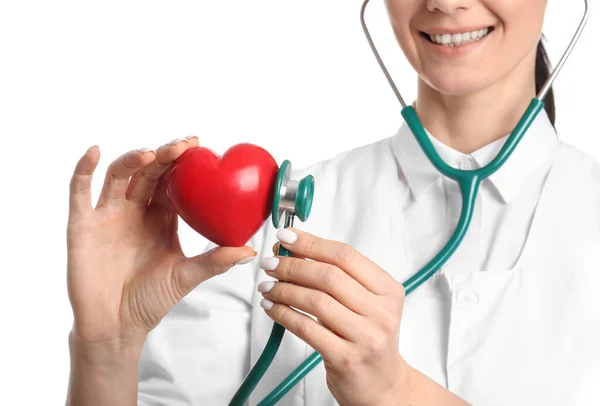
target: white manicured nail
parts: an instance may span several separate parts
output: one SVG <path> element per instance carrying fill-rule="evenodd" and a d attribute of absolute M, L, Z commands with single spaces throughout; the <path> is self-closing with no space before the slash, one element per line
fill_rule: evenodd
<path fill-rule="evenodd" d="M 258 292 L 263 293 L 268 293 L 274 286 L 276 282 L 272 281 L 264 281 L 260 283 L 259 283 L 257 288 Z"/>
<path fill-rule="evenodd" d="M 297 239 L 297 234 L 292 231 L 288 229 L 280 229 L 277 233 L 277 238 L 281 241 L 288 244 L 293 244 Z"/>
<path fill-rule="evenodd" d="M 276 269 L 279 263 L 279 258 L 273 257 L 264 257 L 260 259 L 259 264 L 260 268 L 264 270 L 271 271 Z"/>
<path fill-rule="evenodd" d="M 148 152 L 153 151 L 152 149 L 147 147 L 145 147 L 137 149 L 138 152 L 144 153 Z"/>
<path fill-rule="evenodd" d="M 263 298 L 260 303 L 260 305 L 263 309 L 268 310 L 269 310 L 273 307 L 274 303 L 271 301 L 265 298 Z"/>
<path fill-rule="evenodd" d="M 171 146 L 174 145 L 178 144 L 177 143 L 181 141 L 186 141 L 186 142 L 188 141 L 184 138 L 178 138 L 174 139 L 167 144 Z"/>
<path fill-rule="evenodd" d="M 253 257 L 248 257 L 239 261 L 234 264 L 236 265 L 241 265 L 249 263 L 253 261 L 256 257 L 257 256 L 251 256 Z"/>
<path fill-rule="evenodd" d="M 198 136 L 192 135 L 190 135 L 186 137 L 186 140 L 197 139 L 198 139 Z"/>

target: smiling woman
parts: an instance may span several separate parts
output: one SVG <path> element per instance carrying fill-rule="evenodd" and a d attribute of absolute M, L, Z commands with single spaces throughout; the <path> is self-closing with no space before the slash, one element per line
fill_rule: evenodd
<path fill-rule="evenodd" d="M 459 151 L 469 153 L 509 133 L 529 102 L 536 94 L 535 78 L 536 56 L 544 50 L 538 48 L 547 0 L 497 1 L 414 1 L 386 0 L 385 2 L 395 36 L 406 57 L 419 76 L 419 94 L 415 105 L 416 111 L 427 129 L 443 142 Z M 488 106 L 493 103 L 511 107 L 499 111 L 488 108 L 475 114 L 474 105 Z M 465 120 L 463 113 L 467 109 L 474 120 Z M 472 133 L 486 131 L 486 135 Z M 459 136 L 450 136 L 449 131 Z"/>
<path fill-rule="evenodd" d="M 215 247 L 190 259 L 183 254 L 177 234 L 177 215 L 165 200 L 161 177 L 184 152 L 201 144 L 196 138 L 176 140 L 153 151 L 128 151 L 110 165 L 97 206 L 91 207 L 90 184 L 100 153 L 93 147 L 79 161 L 72 176 L 68 233 L 68 283 L 75 321 L 70 337 L 72 369 L 68 404 L 173 405 L 226 404 L 261 354 L 274 321 L 288 330 L 277 356 L 247 402 L 251 405 L 319 406 L 324 405 L 511 405 L 586 406 L 600 403 L 596 382 L 600 379 L 600 300 L 595 288 L 600 284 L 600 163 L 557 138 L 551 92 L 545 110 L 537 97 L 550 73 L 541 41 L 546 0 L 385 0 L 396 42 L 418 75 L 418 94 L 395 135 L 315 163 L 293 174 L 295 180 L 312 174 L 316 180 L 311 219 L 301 226 L 275 230 L 266 224 L 242 247 Z M 271 254 L 275 243 L 293 253 L 292 257 Z M 303 377 L 282 388 L 276 385 L 290 374 Z M 413 132 L 418 118 L 424 124 L 423 132 Z M 427 278 L 412 283 L 427 268 Z"/>

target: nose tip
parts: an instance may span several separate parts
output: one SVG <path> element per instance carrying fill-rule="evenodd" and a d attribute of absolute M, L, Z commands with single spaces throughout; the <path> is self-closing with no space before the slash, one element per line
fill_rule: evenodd
<path fill-rule="evenodd" d="M 468 9 L 469 0 L 427 0 L 427 7 L 430 12 L 434 12 L 438 11 L 444 14 L 451 15 L 457 12 L 464 11 Z"/>

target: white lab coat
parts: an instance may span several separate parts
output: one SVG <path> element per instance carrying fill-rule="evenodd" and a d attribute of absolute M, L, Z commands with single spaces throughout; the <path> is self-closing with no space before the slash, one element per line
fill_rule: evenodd
<path fill-rule="evenodd" d="M 542 111 L 506 165 L 482 185 L 472 226 L 455 256 L 438 273 L 406 298 L 398 350 L 411 365 L 475 406 L 585 406 L 600 405 L 600 190 L 600 165 L 578 149 L 558 141 L 546 113 Z M 405 124 L 393 136 L 295 172 L 293 178 L 314 174 L 316 187 L 312 212 L 307 223 L 296 222 L 294 226 L 324 238 L 347 242 L 403 283 L 438 251 L 456 223 L 460 198 L 454 185 L 434 172 Z M 258 259 L 202 284 L 179 303 L 149 335 L 140 362 L 139 405 L 226 405 L 262 351 L 273 325 L 258 303 L 262 297 L 255 289 L 259 282 L 272 279 L 258 268 Z M 254 406 L 314 351 L 287 331 L 275 361 L 250 398 L 249 405 Z M 288 406 L 337 405 L 326 386 L 324 366 L 320 364 L 277 404 Z M 434 140 L 434 145 L 449 164 L 467 169 L 488 163 L 507 137 L 467 157 Z M 270 220 L 249 242 L 263 257 L 272 255 L 272 245 L 277 241 Z"/>

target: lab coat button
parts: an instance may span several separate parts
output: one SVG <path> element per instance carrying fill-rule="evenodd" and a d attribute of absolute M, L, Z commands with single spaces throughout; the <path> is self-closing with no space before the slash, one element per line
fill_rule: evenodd
<path fill-rule="evenodd" d="M 470 159 L 467 157 L 461 157 L 458 163 L 459 169 L 466 170 L 470 169 L 472 168 L 472 164 Z"/>
<path fill-rule="evenodd" d="M 474 290 L 462 289 L 464 290 L 459 291 L 457 295 L 457 299 L 459 303 L 465 306 L 473 306 L 478 304 L 479 302 L 479 297 L 476 292 L 472 291 Z"/>

